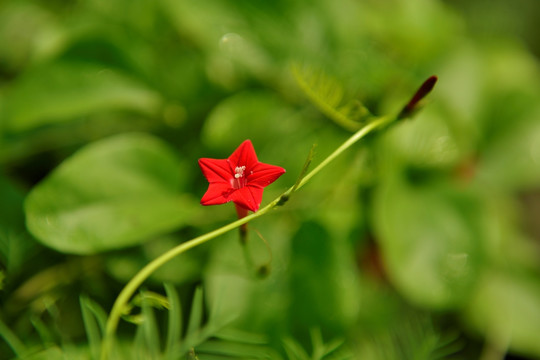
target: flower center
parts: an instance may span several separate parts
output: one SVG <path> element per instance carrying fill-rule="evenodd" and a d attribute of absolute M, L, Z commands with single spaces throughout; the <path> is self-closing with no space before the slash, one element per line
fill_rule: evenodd
<path fill-rule="evenodd" d="M 234 180 L 232 181 L 232 185 L 234 189 L 238 189 L 244 187 L 245 183 L 244 172 L 246 168 L 246 166 L 236 166 L 235 169 Z"/>
<path fill-rule="evenodd" d="M 238 165 L 235 169 L 235 178 L 238 179 L 242 177 L 243 177 L 246 166 L 242 166 L 238 167 Z"/>

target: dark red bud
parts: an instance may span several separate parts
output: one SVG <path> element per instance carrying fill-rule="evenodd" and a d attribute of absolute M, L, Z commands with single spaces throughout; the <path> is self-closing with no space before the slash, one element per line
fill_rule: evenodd
<path fill-rule="evenodd" d="M 402 110 L 397 118 L 404 118 L 408 117 L 414 113 L 418 106 L 418 104 L 425 96 L 431 92 L 434 86 L 438 79 L 437 76 L 433 75 L 426 80 L 424 82 L 416 92 L 407 104 Z"/>

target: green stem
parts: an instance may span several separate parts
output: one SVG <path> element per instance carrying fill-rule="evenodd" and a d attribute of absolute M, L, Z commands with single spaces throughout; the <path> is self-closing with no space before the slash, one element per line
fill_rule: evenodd
<path fill-rule="evenodd" d="M 374 120 L 366 125 L 354 134 L 332 153 L 326 158 L 316 167 L 303 178 L 298 185 L 295 190 L 299 189 L 304 185 L 315 175 L 319 172 L 337 157 L 355 143 L 369 133 L 379 127 L 383 127 L 384 125 L 388 124 L 395 119 L 391 117 L 379 117 Z"/>
<path fill-rule="evenodd" d="M 160 267 L 175 257 L 192 248 L 202 244 L 225 233 L 241 226 L 263 215 L 281 203 L 283 198 L 288 198 L 292 192 L 297 190 L 307 183 L 316 174 L 347 149 L 370 132 L 386 125 L 395 119 L 390 117 L 380 117 L 369 123 L 353 135 L 309 173 L 296 185 L 290 188 L 280 196 L 258 211 L 215 230 L 183 243 L 177 246 L 163 254 L 149 263 L 134 276 L 123 289 L 118 296 L 114 304 L 106 324 L 105 334 L 102 346 L 101 359 L 106 360 L 111 350 L 114 337 L 119 321 L 128 302 L 140 285 L 154 273 Z"/>
<path fill-rule="evenodd" d="M 205 234 L 183 243 L 177 246 L 163 254 L 149 263 L 136 274 L 121 291 L 114 304 L 106 325 L 104 341 L 102 347 L 101 359 L 107 359 L 112 343 L 113 337 L 124 309 L 131 297 L 143 282 L 150 277 L 150 275 L 163 265 L 175 257 L 192 248 L 202 244 L 242 225 L 253 219 L 263 215 L 274 207 L 272 202 L 265 207 L 257 212 Z"/>

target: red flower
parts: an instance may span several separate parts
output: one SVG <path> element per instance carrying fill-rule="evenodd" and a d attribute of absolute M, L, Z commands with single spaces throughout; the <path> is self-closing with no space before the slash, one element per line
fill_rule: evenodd
<path fill-rule="evenodd" d="M 199 165 L 204 175 L 209 182 L 209 186 L 201 201 L 201 205 L 215 205 L 233 201 L 237 206 L 254 212 L 258 210 L 262 200 L 263 188 L 273 182 L 286 171 L 280 167 L 259 162 L 252 144 L 250 140 L 246 140 L 234 151 L 228 159 L 217 159 L 203 158 L 199 159 Z"/>

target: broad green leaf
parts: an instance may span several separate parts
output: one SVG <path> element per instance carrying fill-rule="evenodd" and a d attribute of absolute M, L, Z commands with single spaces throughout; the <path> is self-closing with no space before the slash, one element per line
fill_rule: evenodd
<path fill-rule="evenodd" d="M 231 147 L 236 146 L 244 139 L 249 138 L 255 141 L 259 139 L 280 138 L 280 146 L 283 141 L 287 141 L 287 134 L 296 132 L 301 130 L 299 122 L 295 121 L 297 116 L 289 106 L 272 93 L 265 91 L 251 91 L 249 92 L 242 92 L 229 97 L 217 104 L 206 120 L 203 129 L 202 137 L 204 142 L 216 147 L 221 146 Z M 307 150 L 303 149 L 304 155 Z"/>
<path fill-rule="evenodd" d="M 183 183 L 182 165 L 171 149 L 154 137 L 143 134 L 132 133 L 113 137 L 90 144 L 65 161 L 31 191 L 26 200 L 25 205 L 27 226 L 31 233 L 44 244 L 61 252 L 83 254 L 90 254 L 134 245 L 187 223 L 197 210 L 192 198 L 179 193 Z"/>
<path fill-rule="evenodd" d="M 362 23 L 362 29 L 379 42 L 378 46 L 392 49 L 402 64 L 413 64 L 418 67 L 422 68 L 422 64 L 426 63 L 430 64 L 434 57 L 442 53 L 447 54 L 449 45 L 453 44 L 457 34 L 461 33 L 461 20 L 446 8 L 444 3 L 425 0 L 416 0 L 412 1 L 400 1 L 370 2 L 363 4 L 362 11 L 358 12 L 357 20 Z"/>
<path fill-rule="evenodd" d="M 538 120 L 540 120 L 540 107 L 536 112 L 530 115 L 530 120 L 515 126 L 511 129 L 506 130 L 504 136 L 500 136 L 491 140 L 483 154 L 482 160 L 479 164 L 479 179 L 480 183 L 488 183 L 504 189 L 517 189 L 525 187 L 533 187 L 537 185 L 540 180 L 540 125 Z"/>
<path fill-rule="evenodd" d="M 438 114 L 433 112 L 431 108 L 427 107 L 418 114 L 413 121 L 405 122 L 400 124 L 388 132 L 388 140 L 392 142 L 392 150 L 395 155 L 400 158 L 408 164 L 421 168 L 425 168 L 444 169 L 454 165 L 460 158 L 462 151 L 459 147 L 452 130 Z"/>
<path fill-rule="evenodd" d="M 374 215 L 375 225 L 386 269 L 392 282 L 406 298 L 420 305 L 435 309 L 456 307 L 467 298 L 476 279 L 480 262 L 480 248 L 482 236 L 479 224 L 481 213 L 481 208 L 473 196 L 442 186 L 429 186 L 414 188 L 394 179 L 380 187 L 376 193 Z"/>
<path fill-rule="evenodd" d="M 208 52 L 215 50 L 218 46 L 220 37 L 229 32 L 239 20 L 236 12 L 234 12 L 234 5 L 217 0 L 206 0 L 195 3 L 191 2 L 180 2 L 172 0 L 161 0 L 160 3 L 166 15 L 180 33 L 188 35 L 191 40 Z"/>
<path fill-rule="evenodd" d="M 61 47 L 64 41 L 65 35 L 62 30 L 55 15 L 49 11 L 46 7 L 31 2 L 9 1 L 3 1 L 0 10 L 0 42 L 2 45 L 0 48 L 0 57 L 2 65 L 2 69 L 4 73 L 16 73 L 30 64 L 46 59 L 55 54 Z"/>
<path fill-rule="evenodd" d="M 5 132 L 15 132 L 24 131 L 45 125 L 59 123 L 82 117 L 94 113 L 106 111 L 129 111 L 147 115 L 154 115 L 160 109 L 162 101 L 158 93 L 126 75 L 103 66 L 74 62 L 59 62 L 34 68 L 22 75 L 6 95 L 5 101 L 6 107 L 6 113 Z"/>
<path fill-rule="evenodd" d="M 482 278 L 466 308 L 465 314 L 467 322 L 491 341 L 496 341 L 493 345 L 505 347 L 509 345 L 513 351 L 540 358 L 540 343 L 537 338 L 540 333 L 540 284 L 538 277 L 496 269 L 490 269 Z"/>

